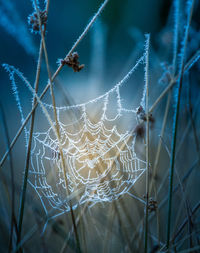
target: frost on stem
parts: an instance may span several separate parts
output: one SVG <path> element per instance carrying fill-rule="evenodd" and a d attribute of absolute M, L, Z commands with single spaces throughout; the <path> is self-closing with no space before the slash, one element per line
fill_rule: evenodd
<path fill-rule="evenodd" d="M 2 67 L 9 73 L 9 77 L 11 81 L 12 86 L 12 90 L 17 104 L 18 109 L 20 113 L 21 119 L 21 124 L 23 124 L 25 119 L 24 116 L 23 110 L 22 107 L 20 98 L 17 84 L 15 78 L 15 70 L 11 68 L 8 64 L 2 64 Z M 27 147 L 28 139 L 28 131 L 26 127 L 24 127 L 25 133 L 25 141 Z M 18 75 L 20 79 L 22 79 L 22 75 L 17 69 L 16 71 L 21 74 Z"/>

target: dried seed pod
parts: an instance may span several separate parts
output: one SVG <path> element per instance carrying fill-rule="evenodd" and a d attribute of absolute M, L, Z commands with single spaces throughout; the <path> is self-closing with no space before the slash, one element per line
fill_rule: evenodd
<path fill-rule="evenodd" d="M 38 14 L 39 13 L 35 12 L 31 14 L 28 18 L 28 22 L 31 27 L 31 31 L 34 33 L 38 33 L 40 30 L 40 25 L 39 21 Z M 47 18 L 47 14 L 46 10 L 42 11 L 39 11 L 40 19 L 42 27 L 46 26 Z"/>
<path fill-rule="evenodd" d="M 61 65 L 66 65 L 70 67 L 75 71 L 73 72 L 78 72 L 84 68 L 84 64 L 81 64 L 81 66 L 79 60 L 78 62 L 79 56 L 77 52 L 75 52 L 71 54 L 65 59 L 61 60 Z"/>

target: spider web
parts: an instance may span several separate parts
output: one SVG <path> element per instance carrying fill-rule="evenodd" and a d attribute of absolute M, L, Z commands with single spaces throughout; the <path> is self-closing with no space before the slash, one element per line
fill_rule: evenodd
<path fill-rule="evenodd" d="M 55 135 L 52 126 L 45 132 L 40 133 L 38 132 L 33 134 L 33 146 L 31 154 L 31 168 L 29 176 L 29 182 L 34 188 L 38 194 L 47 213 L 48 213 L 48 207 L 52 207 L 62 213 L 70 210 L 69 200 L 74 209 L 88 201 L 91 206 L 99 202 L 110 202 L 129 192 L 130 189 L 144 172 L 146 169 L 146 162 L 138 158 L 134 150 L 135 142 L 135 137 L 132 131 L 137 123 L 137 111 L 123 108 L 120 92 L 120 88 L 124 80 L 103 95 L 86 103 L 70 106 L 56 107 L 60 132 L 60 147 L 62 148 L 66 169 L 67 185 L 70 195 L 66 194 L 66 185 L 64 173 L 62 167 L 61 155 L 59 151 L 59 142 Z M 49 112 L 53 113 L 53 106 L 43 103 Z M 142 62 L 142 57 L 140 62 L 136 64 L 134 70 L 137 68 L 138 64 Z M 93 112 L 96 107 L 98 108 L 98 113 Z M 95 117 L 91 117 L 92 111 Z M 70 115 L 76 115 L 76 119 Z"/>
<path fill-rule="evenodd" d="M 106 114 L 107 110 L 107 105 L 110 94 L 107 94 L 102 98 L 103 102 L 102 116 L 97 123 L 92 123 L 87 114 L 86 104 L 78 106 L 82 114 L 80 119 L 70 124 L 64 124 L 61 120 L 62 111 L 70 110 L 72 108 L 57 108 L 59 127 L 60 125 L 60 133 L 62 142 L 61 145 L 63 151 L 67 172 L 68 185 L 71 196 L 66 197 L 66 188 L 59 149 L 59 144 L 51 126 L 46 133 L 34 133 L 33 138 L 33 147 L 31 157 L 31 164 L 30 177 L 29 181 L 39 195 L 42 201 L 45 197 L 52 207 L 64 211 L 70 211 L 68 201 L 70 197 L 74 208 L 86 202 L 94 203 L 105 201 L 111 201 L 128 192 L 130 187 L 132 187 L 137 180 L 146 169 L 146 163 L 138 158 L 134 150 L 134 136 L 128 131 L 120 133 L 117 127 L 117 122 L 120 126 L 119 120 L 125 120 L 125 116 L 136 117 L 136 111 L 126 111 L 118 104 L 118 112 L 114 118 L 108 118 Z M 54 175 L 55 185 L 54 189 L 48 182 L 48 176 L 51 170 Z M 117 94 L 120 102 L 119 90 L 117 86 L 112 92 Z M 79 199 L 73 195 L 81 195 Z"/>
<path fill-rule="evenodd" d="M 110 202 L 117 199 L 124 194 L 129 194 L 137 199 L 137 197 L 130 193 L 130 189 L 146 170 L 146 162 L 142 160 L 136 155 L 135 148 L 135 141 L 136 137 L 133 130 L 138 123 L 137 113 L 137 109 L 127 109 L 122 106 L 122 101 L 120 90 L 122 86 L 134 72 L 140 64 L 144 63 L 146 52 L 122 80 L 106 93 L 96 98 L 85 103 L 71 106 L 56 107 L 60 136 L 59 142 L 55 132 L 55 122 L 44 132 L 34 132 L 31 154 L 31 164 L 29 172 L 29 184 L 34 188 L 40 199 L 49 220 L 73 209 L 87 202 L 90 207 L 97 203 Z M 15 95 L 23 122 L 24 118 L 16 84 L 14 74 L 18 75 L 29 88 L 28 82 L 22 73 L 13 67 L 6 64 L 4 66 L 9 73 Z M 45 103 L 42 103 L 50 115 L 53 111 L 53 106 Z M 62 149 L 66 173 L 64 174 L 61 158 L 60 149 Z M 143 106 L 145 94 L 145 88 L 141 102 Z M 25 128 L 26 141 L 28 138 L 28 132 Z M 51 215 L 53 209 L 55 212 Z"/>

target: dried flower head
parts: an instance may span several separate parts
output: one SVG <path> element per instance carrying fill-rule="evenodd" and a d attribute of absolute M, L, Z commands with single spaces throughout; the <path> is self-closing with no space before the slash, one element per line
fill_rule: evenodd
<path fill-rule="evenodd" d="M 84 68 L 84 64 L 79 65 L 81 64 L 80 63 L 78 59 L 79 59 L 79 56 L 77 52 L 73 52 L 75 53 L 70 54 L 67 58 L 60 61 L 61 66 L 62 65 L 66 65 L 70 67 L 75 71 L 73 72 L 78 72 Z"/>
<path fill-rule="evenodd" d="M 28 18 L 28 22 L 30 26 L 31 24 L 31 31 L 34 33 L 38 33 L 40 30 L 40 26 L 39 21 L 38 14 L 37 12 L 33 12 Z M 39 11 L 40 18 L 42 27 L 46 26 L 47 18 L 47 14 L 46 10 L 42 11 Z"/>

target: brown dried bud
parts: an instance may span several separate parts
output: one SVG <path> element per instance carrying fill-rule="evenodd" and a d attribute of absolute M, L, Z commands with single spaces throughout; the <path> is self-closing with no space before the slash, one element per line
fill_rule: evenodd
<path fill-rule="evenodd" d="M 78 72 L 83 69 L 85 65 L 83 64 L 80 65 L 80 64 L 79 60 L 78 62 L 79 56 L 77 52 L 75 52 L 71 54 L 65 59 L 61 60 L 61 64 L 64 65 L 66 65 L 70 67 L 75 71 L 73 72 Z"/>
<path fill-rule="evenodd" d="M 35 12 L 31 14 L 28 18 L 28 22 L 32 27 L 32 32 L 33 32 L 37 33 L 40 29 L 39 20 L 37 12 Z M 43 26 L 45 26 L 47 21 L 47 15 L 46 10 L 42 11 L 39 11 L 40 19 L 42 27 Z"/>

